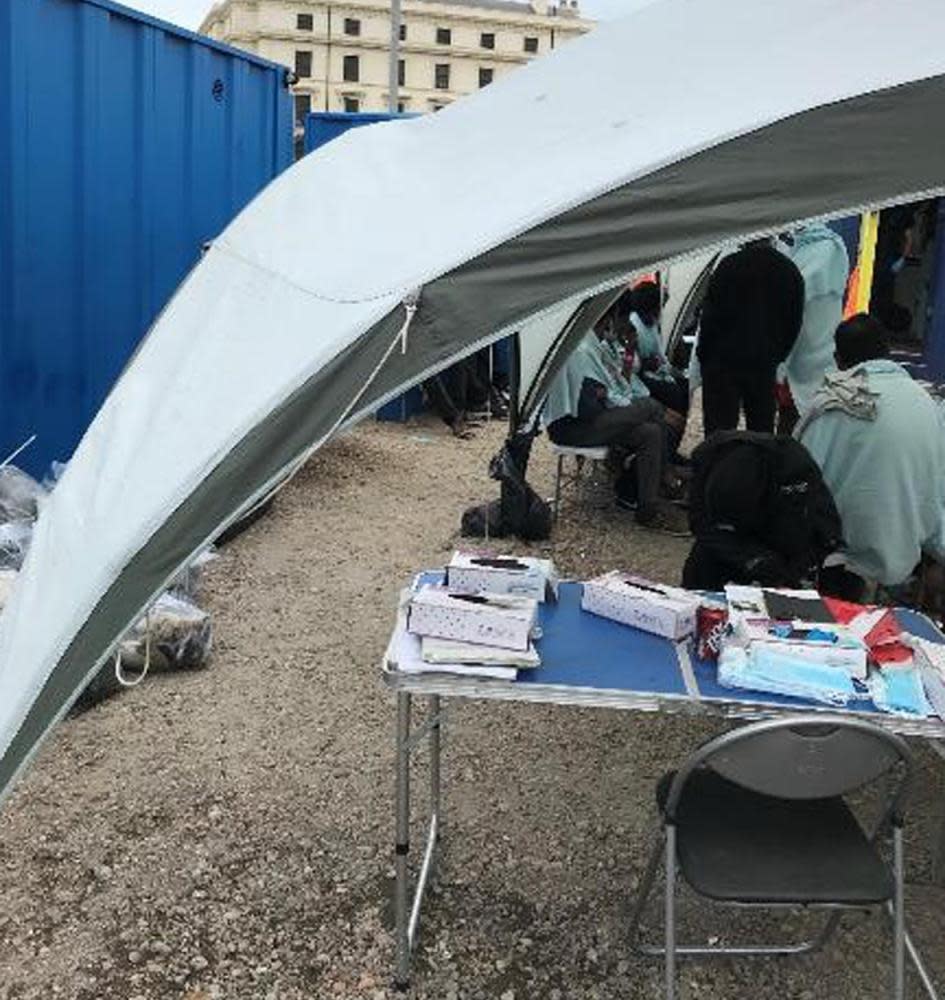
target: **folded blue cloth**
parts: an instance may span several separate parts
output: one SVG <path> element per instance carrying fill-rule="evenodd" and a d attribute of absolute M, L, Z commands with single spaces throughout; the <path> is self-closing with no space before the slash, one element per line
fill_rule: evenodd
<path fill-rule="evenodd" d="M 894 714 L 928 716 L 932 714 L 919 671 L 913 666 L 889 666 L 873 673 L 867 682 L 873 702 L 880 710 Z"/>
<path fill-rule="evenodd" d="M 763 646 L 746 649 L 736 646 L 730 646 L 722 650 L 719 661 L 718 682 L 727 687 L 765 692 L 807 699 L 831 705 L 844 705 L 856 697 L 857 693 L 852 680 L 843 669 L 792 657 Z"/>

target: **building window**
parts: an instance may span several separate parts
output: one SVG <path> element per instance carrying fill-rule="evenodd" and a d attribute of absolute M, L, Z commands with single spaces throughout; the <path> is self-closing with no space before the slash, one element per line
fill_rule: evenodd
<path fill-rule="evenodd" d="M 295 72 L 297 77 L 302 78 L 308 78 L 312 76 L 312 51 L 295 51 Z"/>
<path fill-rule="evenodd" d="M 438 89 L 448 90 L 450 86 L 450 64 L 435 64 L 435 88 Z"/>
<path fill-rule="evenodd" d="M 405 86 L 405 60 L 401 59 L 398 62 L 398 86 Z"/>
<path fill-rule="evenodd" d="M 527 53 L 538 53 L 538 37 L 524 37 L 524 51 Z"/>
<path fill-rule="evenodd" d="M 401 114 L 406 111 L 407 103 L 406 101 L 398 101 L 397 106 L 397 112 Z"/>
<path fill-rule="evenodd" d="M 482 88 L 492 83 L 494 76 L 494 72 L 493 68 L 479 67 L 479 87 Z"/>
<path fill-rule="evenodd" d="M 436 30 L 436 40 L 437 44 L 450 45 L 451 43 L 451 29 L 439 27 Z"/>
<path fill-rule="evenodd" d="M 300 13 L 296 18 L 296 26 L 298 30 L 307 31 L 313 31 L 313 15 Z"/>
<path fill-rule="evenodd" d="M 343 59 L 343 80 L 349 82 L 358 82 L 360 78 L 359 67 L 359 57 L 356 55 L 345 55 Z"/>
<path fill-rule="evenodd" d="M 344 34 L 351 36 L 360 36 L 361 30 L 361 23 L 359 19 L 353 18 L 344 18 Z"/>
<path fill-rule="evenodd" d="M 297 92 L 294 96 L 295 125 L 299 126 L 304 125 L 306 117 L 311 109 L 311 95 L 307 94 L 298 94 Z"/>
<path fill-rule="evenodd" d="M 495 49 L 495 33 L 482 33 L 480 37 L 480 45 L 483 49 L 487 49 L 491 50 Z"/>
<path fill-rule="evenodd" d="M 360 110 L 360 99 L 353 97 L 345 96 L 343 99 L 343 108 L 346 113 L 358 113 Z"/>
<path fill-rule="evenodd" d="M 399 27 L 399 35 L 400 41 L 405 41 L 407 38 L 407 27 L 405 23 L 401 23 Z"/>

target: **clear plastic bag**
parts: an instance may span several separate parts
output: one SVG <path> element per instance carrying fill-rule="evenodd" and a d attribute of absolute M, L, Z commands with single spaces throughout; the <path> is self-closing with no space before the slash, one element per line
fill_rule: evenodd
<path fill-rule="evenodd" d="M 145 656 L 147 644 L 150 640 L 152 652 L 156 651 L 165 658 L 169 667 L 191 669 L 203 667 L 210 654 L 212 646 L 212 624 L 209 613 L 198 607 L 191 599 L 178 593 L 165 592 L 156 601 L 148 613 L 137 622 L 126 642 L 131 641 L 139 654 Z"/>
<path fill-rule="evenodd" d="M 199 598 L 202 586 L 203 569 L 209 563 L 217 559 L 218 555 L 214 547 L 210 546 L 209 548 L 198 554 L 190 564 L 182 570 L 172 581 L 169 588 L 170 593 L 189 599 L 194 602 Z"/>
<path fill-rule="evenodd" d="M 0 521 L 35 521 L 42 504 L 48 495 L 48 491 L 32 477 L 15 466 L 10 465 L 0 467 Z"/>
<path fill-rule="evenodd" d="M 0 524 L 0 570 L 11 570 L 18 571 L 21 567 L 28 551 L 32 539 L 33 525 L 30 520 L 13 520 Z"/>

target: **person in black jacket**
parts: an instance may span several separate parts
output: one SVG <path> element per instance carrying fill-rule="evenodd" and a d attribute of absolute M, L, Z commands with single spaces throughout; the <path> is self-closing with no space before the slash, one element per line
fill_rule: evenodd
<path fill-rule="evenodd" d="M 720 591 L 728 583 L 797 588 L 808 586 L 816 578 L 823 559 L 842 544 L 842 526 L 837 507 L 815 460 L 802 444 L 792 438 L 744 431 L 721 432 L 701 443 L 692 455 L 693 474 L 690 489 L 689 524 L 695 539 L 683 570 L 683 587 L 696 590 Z"/>
<path fill-rule="evenodd" d="M 796 265 L 766 240 L 749 243 L 720 262 L 709 282 L 703 306 L 697 352 L 702 372 L 704 429 L 706 436 L 718 430 L 735 430 L 743 407 L 747 430 L 770 433 L 774 430 L 775 404 L 774 389 L 777 366 L 788 356 L 798 336 L 803 318 L 804 282 Z"/>

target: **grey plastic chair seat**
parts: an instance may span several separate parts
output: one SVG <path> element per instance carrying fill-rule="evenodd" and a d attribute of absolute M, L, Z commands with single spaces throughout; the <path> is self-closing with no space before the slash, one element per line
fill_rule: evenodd
<path fill-rule="evenodd" d="M 892 899 L 894 888 L 892 875 L 842 798 L 834 797 L 800 801 L 783 799 L 748 790 L 709 770 L 694 771 L 684 788 L 676 812 L 676 856 L 685 879 L 697 893 L 717 901 L 760 904 L 873 905 Z M 675 773 L 669 773 L 660 781 L 656 796 L 662 812 Z"/>

